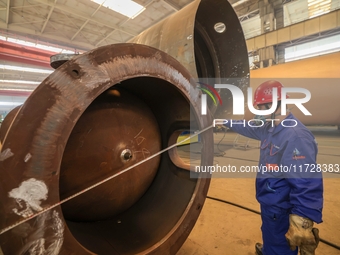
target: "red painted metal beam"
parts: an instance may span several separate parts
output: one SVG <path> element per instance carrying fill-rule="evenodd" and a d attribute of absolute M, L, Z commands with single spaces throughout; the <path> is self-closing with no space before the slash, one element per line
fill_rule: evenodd
<path fill-rule="evenodd" d="M 35 59 L 26 58 L 22 56 L 16 56 L 5 54 L 4 55 L 1 51 L 0 53 L 0 60 L 4 60 L 14 62 L 23 64 L 32 65 L 45 68 L 51 68 L 49 62 L 43 61 L 39 61 Z"/>
<path fill-rule="evenodd" d="M 7 90 L 1 90 L 0 88 L 0 96 L 18 96 L 27 97 L 33 92 L 31 91 L 23 91 Z"/>
<path fill-rule="evenodd" d="M 32 65 L 36 65 L 42 67 L 49 67 L 50 69 L 50 58 L 51 56 L 56 54 L 56 53 L 36 48 L 32 47 L 19 45 L 11 42 L 0 41 L 0 59 L 2 60 L 6 60 L 15 62 L 28 64 Z"/>

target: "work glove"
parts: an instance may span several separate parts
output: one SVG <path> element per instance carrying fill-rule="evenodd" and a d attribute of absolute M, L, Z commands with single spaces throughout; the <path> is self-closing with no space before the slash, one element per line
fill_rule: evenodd
<path fill-rule="evenodd" d="M 285 236 L 287 240 L 291 250 L 295 250 L 297 245 L 300 249 L 300 255 L 315 255 L 315 249 L 317 248 L 319 241 L 319 231 L 317 228 L 313 228 L 313 221 L 307 218 L 294 214 L 290 214 L 289 218 L 290 224 L 289 228 Z"/>

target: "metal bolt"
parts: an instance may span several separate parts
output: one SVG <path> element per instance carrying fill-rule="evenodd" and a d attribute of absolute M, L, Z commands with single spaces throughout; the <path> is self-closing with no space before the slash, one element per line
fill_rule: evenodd
<path fill-rule="evenodd" d="M 132 157 L 132 152 L 128 149 L 124 149 L 121 154 L 121 157 L 124 162 L 125 162 L 129 161 Z"/>

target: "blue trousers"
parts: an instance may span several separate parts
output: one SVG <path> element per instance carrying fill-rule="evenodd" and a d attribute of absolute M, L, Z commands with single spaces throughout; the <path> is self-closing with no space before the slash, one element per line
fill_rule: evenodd
<path fill-rule="evenodd" d="M 298 255 L 298 248 L 294 251 L 290 250 L 290 248 L 285 237 L 286 232 L 288 231 L 289 225 L 289 215 L 291 211 L 275 207 L 269 207 L 261 205 L 261 212 L 262 224 L 261 231 L 262 229 L 263 247 L 263 255 Z"/>

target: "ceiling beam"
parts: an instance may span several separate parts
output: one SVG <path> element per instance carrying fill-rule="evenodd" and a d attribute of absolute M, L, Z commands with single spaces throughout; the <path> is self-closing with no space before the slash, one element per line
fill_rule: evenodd
<path fill-rule="evenodd" d="M 16 25 L 31 24 L 38 23 L 42 23 L 46 20 L 33 20 L 35 21 L 30 21 L 16 22 L 11 23 L 11 24 Z"/>
<path fill-rule="evenodd" d="M 166 4 L 168 6 L 175 11 L 181 10 L 179 9 L 181 8 L 172 2 L 168 0 L 162 0 L 162 2 Z"/>
<path fill-rule="evenodd" d="M 258 2 L 253 0 L 252 0 L 248 2 L 240 5 L 235 8 L 234 7 L 236 14 L 237 12 L 237 16 L 242 16 L 247 15 L 247 14 L 259 9 L 260 7 Z"/>
<path fill-rule="evenodd" d="M 112 31 L 103 38 L 96 43 L 95 46 L 97 47 L 104 41 L 117 31 L 119 30 L 114 30 Z M 143 7 L 146 9 L 152 4 L 156 1 L 155 0 L 151 0 Z M 132 19 L 130 18 L 127 19 L 123 22 L 120 24 L 119 23 L 119 27 L 123 26 L 124 25 L 129 21 Z"/>
<path fill-rule="evenodd" d="M 10 5 L 10 0 L 7 0 L 7 4 L 6 19 L 6 23 L 8 26 L 9 21 L 9 17 Z"/>
<path fill-rule="evenodd" d="M 45 22 L 40 32 L 43 33 L 48 22 L 54 9 L 54 6 L 53 6 L 49 8 L 51 9 L 50 10 L 47 17 Z M 57 0 L 55 0 L 54 3 L 54 5 L 57 3 Z"/>
<path fill-rule="evenodd" d="M 112 31 L 103 38 L 98 42 L 97 42 L 95 46 L 97 47 L 104 41 L 112 35 L 116 30 L 114 30 Z"/>
<path fill-rule="evenodd" d="M 69 14 L 76 16 L 77 16 L 86 20 L 89 19 L 89 21 L 91 21 L 102 25 L 108 27 L 112 29 L 116 29 L 130 35 L 130 36 L 134 36 L 138 35 L 136 33 L 127 31 L 115 25 L 109 24 L 108 25 L 108 21 L 91 18 L 89 18 L 88 14 L 85 13 L 77 10 L 76 9 L 72 9 L 72 10 L 60 4 L 54 4 L 50 2 L 47 0 L 34 0 L 37 1 L 37 2 L 45 4 L 49 6 L 53 6 L 57 9 Z"/>
<path fill-rule="evenodd" d="M 87 24 L 90 20 L 90 19 L 91 18 L 97 13 L 102 6 L 102 4 L 100 4 L 96 10 L 91 14 L 90 18 L 89 17 L 78 30 L 73 36 L 71 39 L 72 42 L 74 39 L 81 31 Z"/>
<path fill-rule="evenodd" d="M 61 37 L 57 35 L 50 34 L 46 34 L 46 33 L 42 34 L 38 31 L 33 29 L 25 28 L 21 26 L 10 24 L 8 26 L 3 22 L 0 21 L 0 29 L 4 29 L 5 30 L 23 34 L 27 34 L 32 35 L 37 39 L 39 39 L 39 41 L 42 41 L 42 38 L 50 40 L 51 43 L 58 44 L 62 43 L 69 48 L 73 48 L 75 49 L 87 51 L 91 49 L 95 48 L 95 45 L 83 42 L 75 42 L 68 39 L 64 37 Z"/>
<path fill-rule="evenodd" d="M 74 26 L 75 27 L 79 30 L 81 28 L 67 15 L 69 14 L 63 13 L 64 16 L 68 19 L 70 24 L 72 23 Z M 83 38 L 90 44 L 92 45 L 93 43 L 83 34 L 82 33 Z M 103 36 L 103 35 L 101 32 L 100 34 Z"/>
<path fill-rule="evenodd" d="M 37 21 L 33 20 L 34 21 L 29 20 L 29 17 L 27 17 L 32 15 L 22 15 L 19 13 L 15 12 L 12 10 L 11 10 L 13 14 L 15 14 L 19 16 L 22 20 L 25 20 L 22 22 L 18 22 L 7 24 L 8 27 L 10 24 L 17 25 L 25 24 L 29 24 L 33 27 L 34 27 L 35 30 L 39 31 L 39 30 L 38 26 L 35 26 L 35 23 L 42 23 L 46 20 L 44 19 L 42 19 Z M 35 15 L 34 17 L 36 17 Z M 39 26 L 40 28 L 40 25 Z"/>
<path fill-rule="evenodd" d="M 33 5 L 28 5 L 14 6 L 11 7 L 12 11 L 14 9 L 19 9 L 30 8 L 34 8 L 38 6 L 42 6 L 45 4 L 31 4 Z"/>

